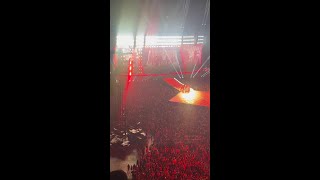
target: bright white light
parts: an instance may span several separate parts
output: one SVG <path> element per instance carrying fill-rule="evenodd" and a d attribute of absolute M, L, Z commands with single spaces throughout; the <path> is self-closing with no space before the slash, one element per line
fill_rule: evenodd
<path fill-rule="evenodd" d="M 146 36 L 149 37 L 162 38 L 181 38 L 181 36 Z"/>
<path fill-rule="evenodd" d="M 191 42 L 189 41 L 194 41 L 194 39 L 185 39 L 183 40 L 184 42 L 188 41 Z"/>
<path fill-rule="evenodd" d="M 136 39 L 136 46 L 139 47 L 143 47 L 144 41 L 144 37 L 142 36 L 137 36 Z"/>
<path fill-rule="evenodd" d="M 164 44 L 162 43 L 170 44 L 181 43 L 181 41 L 173 41 L 167 40 L 169 41 L 156 41 L 157 44 Z"/>
<path fill-rule="evenodd" d="M 157 37 L 156 39 L 160 41 L 171 40 L 181 40 L 182 38 L 181 37 L 177 38 L 163 38 Z"/>
<path fill-rule="evenodd" d="M 182 38 L 182 36 L 150 36 L 146 36 L 146 38 L 151 38 L 149 37 L 154 38 L 162 38 L 160 39 L 165 38 Z M 133 38 L 133 36 L 127 35 L 119 35 L 118 34 L 117 39 L 120 38 Z M 136 36 L 137 39 L 144 39 L 144 36 L 138 35 L 140 36 Z M 195 36 L 183 36 L 185 38 L 192 38 Z M 200 37 L 205 37 L 203 36 L 197 36 Z"/>
<path fill-rule="evenodd" d="M 133 38 L 133 36 L 127 35 L 121 35 L 123 36 L 118 35 L 117 38 L 118 39 L 132 38 Z"/>
<path fill-rule="evenodd" d="M 181 94 L 182 98 L 186 100 L 187 101 L 194 101 L 196 99 L 196 95 L 197 95 L 196 91 L 195 91 L 191 88 L 190 87 L 190 92 L 188 93 L 183 93 Z"/>
<path fill-rule="evenodd" d="M 158 43 L 154 45 L 177 45 L 181 44 L 181 42 L 177 42 L 175 43 Z"/>
<path fill-rule="evenodd" d="M 128 48 L 129 46 L 133 46 L 134 42 L 134 40 L 133 36 L 125 35 L 122 36 L 118 35 L 117 38 L 117 47 L 120 48 Z"/>
<path fill-rule="evenodd" d="M 138 48 L 142 48 L 144 44 L 144 41 L 147 47 L 167 47 L 174 46 L 178 47 L 182 44 L 181 43 L 182 36 L 146 36 L 144 40 L 144 36 L 138 35 L 140 36 L 136 36 L 136 47 Z M 118 34 L 117 39 L 117 47 L 120 48 L 127 48 L 134 45 L 134 40 L 133 36 L 128 35 L 120 36 Z M 185 42 L 194 42 L 194 36 L 183 36 Z M 202 41 L 202 39 L 200 38 L 199 39 L 198 41 Z M 197 36 L 200 37 L 204 37 L 205 36 Z"/>
<path fill-rule="evenodd" d="M 155 42 L 160 43 L 181 43 L 181 38 L 180 40 L 170 39 L 165 39 L 167 40 L 159 41 L 159 40 Z"/>

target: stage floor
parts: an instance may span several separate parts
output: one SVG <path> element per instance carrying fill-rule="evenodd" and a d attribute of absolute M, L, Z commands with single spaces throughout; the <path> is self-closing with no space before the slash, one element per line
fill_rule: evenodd
<path fill-rule="evenodd" d="M 178 93 L 178 94 L 169 100 L 169 101 L 174 102 L 188 104 L 200 106 L 205 106 L 210 107 L 210 92 L 202 91 L 196 91 L 192 89 L 191 89 L 190 93 L 181 93 L 183 92 Z"/>
<path fill-rule="evenodd" d="M 175 96 L 168 101 L 174 102 L 188 104 L 200 106 L 205 106 L 210 107 L 210 91 L 197 91 L 191 88 L 189 93 L 184 93 L 180 92 Z M 165 78 L 164 81 L 166 82 L 174 88 L 178 90 L 179 91 L 184 84 L 178 81 L 177 79 L 173 78 Z"/>

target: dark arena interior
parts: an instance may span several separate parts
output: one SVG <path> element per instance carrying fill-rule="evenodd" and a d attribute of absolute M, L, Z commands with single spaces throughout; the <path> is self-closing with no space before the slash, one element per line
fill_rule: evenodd
<path fill-rule="evenodd" d="M 110 143 L 106 145 L 110 147 L 110 172 L 116 172 L 120 170 L 126 173 L 128 179 L 146 180 L 153 179 L 190 179 L 199 180 L 210 179 L 210 22 L 210 0 L 193 1 L 189 0 L 145 0 L 119 1 L 111 0 L 111 26 L 110 32 L 111 44 L 110 68 Z"/>

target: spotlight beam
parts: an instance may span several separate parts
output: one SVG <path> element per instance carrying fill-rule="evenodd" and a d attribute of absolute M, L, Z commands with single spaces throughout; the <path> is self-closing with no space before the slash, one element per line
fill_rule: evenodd
<path fill-rule="evenodd" d="M 210 71 L 205 72 L 203 75 L 200 76 L 202 77 L 206 76 L 209 72 L 210 74 Z"/>
<path fill-rule="evenodd" d="M 206 72 L 202 74 L 201 77 L 202 77 L 209 72 Z"/>
<path fill-rule="evenodd" d="M 196 66 L 196 62 L 195 64 L 191 74 L 190 79 L 192 77 L 194 70 Z"/>
<path fill-rule="evenodd" d="M 207 74 L 202 77 L 204 77 L 209 74 L 211 73 L 209 71 Z"/>
<path fill-rule="evenodd" d="M 193 77 L 194 78 L 200 70 L 210 58 L 210 54 L 207 59 L 202 65 Z"/>
<path fill-rule="evenodd" d="M 151 52 L 149 48 L 148 57 L 148 61 L 147 59 L 146 65 L 148 65 L 148 62 L 150 58 L 150 52 Z"/>
<path fill-rule="evenodd" d="M 166 56 L 169 60 L 174 69 L 179 77 L 180 78 L 181 78 L 178 72 L 174 66 L 171 60 L 168 55 L 166 50 L 163 48 L 163 49 L 165 52 Z"/>
<path fill-rule="evenodd" d="M 177 57 L 177 51 L 175 54 L 175 58 L 178 64 L 178 68 L 179 67 L 182 78 L 184 78 L 183 75 L 180 65 L 180 64 Z"/>
<path fill-rule="evenodd" d="M 207 19 L 210 12 L 210 0 L 209 1 L 209 5 L 206 17 L 204 24 L 205 25 L 206 25 Z"/>
<path fill-rule="evenodd" d="M 210 9 L 210 0 L 208 0 L 208 7 L 205 18 L 204 23 L 205 26 L 206 24 L 207 19 Z"/>
<path fill-rule="evenodd" d="M 192 73 L 190 77 L 191 79 L 192 76 L 197 63 L 198 62 L 196 62 L 192 71 Z"/>
<path fill-rule="evenodd" d="M 202 21 L 202 26 L 204 23 L 207 12 L 208 8 L 208 0 L 206 2 L 205 11 Z"/>

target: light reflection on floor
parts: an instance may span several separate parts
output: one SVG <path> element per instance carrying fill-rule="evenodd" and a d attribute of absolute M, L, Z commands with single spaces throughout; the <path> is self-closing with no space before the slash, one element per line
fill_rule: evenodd
<path fill-rule="evenodd" d="M 188 93 L 183 93 L 181 92 L 179 93 L 171 99 L 168 101 L 174 102 L 188 104 L 200 106 L 205 106 L 210 107 L 210 92 L 208 91 L 195 91 L 197 90 L 190 89 L 190 92 Z"/>

